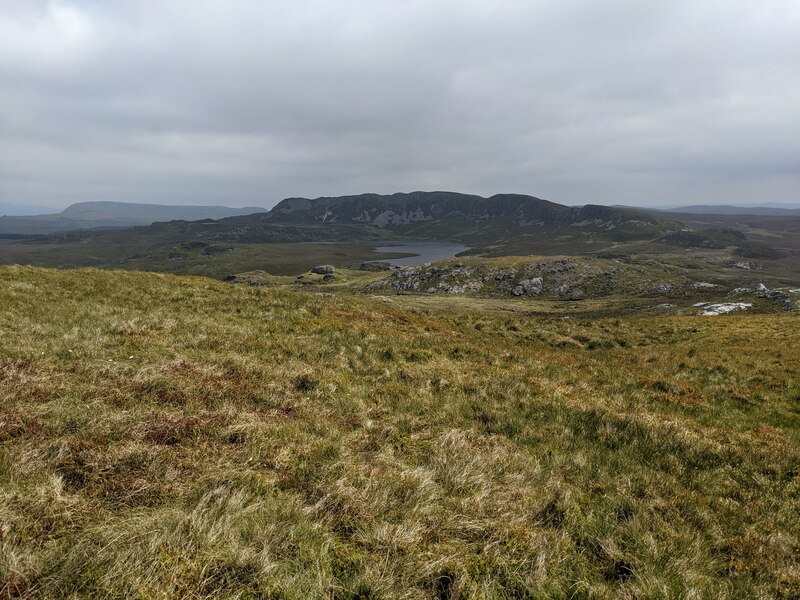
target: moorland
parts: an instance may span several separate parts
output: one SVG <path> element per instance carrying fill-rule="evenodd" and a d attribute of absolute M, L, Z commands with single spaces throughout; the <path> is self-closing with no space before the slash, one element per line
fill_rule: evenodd
<path fill-rule="evenodd" d="M 0 275 L 0 597 L 289 598 L 793 598 L 800 596 L 800 349 L 799 222 L 769 215 L 664 215 L 605 207 L 567 207 L 525 196 L 478 197 L 444 193 L 287 200 L 268 213 L 200 221 L 174 221 L 121 230 L 89 230 L 2 240 Z M 375 248 L 393 240 L 452 240 L 470 247 L 461 257 L 393 269 Z"/>

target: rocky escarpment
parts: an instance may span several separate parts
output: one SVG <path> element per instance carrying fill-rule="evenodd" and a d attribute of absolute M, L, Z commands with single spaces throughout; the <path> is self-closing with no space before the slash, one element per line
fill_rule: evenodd
<path fill-rule="evenodd" d="M 753 287 L 735 287 L 728 282 L 713 283 L 693 278 L 690 272 L 667 265 L 635 263 L 612 259 L 576 258 L 547 259 L 503 265 L 496 262 L 465 262 L 429 264 L 396 268 L 367 286 L 368 292 L 379 292 L 472 295 L 485 297 L 560 300 L 579 300 L 612 296 L 648 298 L 657 302 L 652 307 L 661 310 L 689 310 L 689 314 L 720 314 L 754 307 L 760 310 L 800 311 L 800 288 L 769 288 L 760 283 Z"/>
<path fill-rule="evenodd" d="M 640 267 L 622 264 L 612 260 L 599 260 L 587 261 L 569 258 L 559 258 L 532 262 L 517 266 L 501 266 L 483 263 L 473 264 L 460 263 L 401 267 L 392 271 L 390 275 L 371 284 L 369 290 L 394 290 L 400 292 L 414 292 L 456 294 L 477 294 L 490 296 L 537 297 L 542 296 L 576 300 L 591 296 L 601 296 L 623 291 L 641 293 L 648 290 L 648 284 Z"/>
<path fill-rule="evenodd" d="M 383 229 L 387 228 L 407 233 L 475 235 L 475 231 L 496 228 L 506 232 L 516 229 L 540 233 L 547 228 L 567 231 L 572 234 L 594 232 L 616 239 L 647 237 L 672 229 L 672 224 L 642 211 L 594 205 L 567 206 L 530 196 L 518 194 L 500 194 L 485 198 L 480 196 L 447 192 L 414 192 L 389 195 L 368 194 L 310 199 L 302 198 L 290 198 L 282 201 L 262 218 L 271 223 L 329 225 L 369 225 Z"/>

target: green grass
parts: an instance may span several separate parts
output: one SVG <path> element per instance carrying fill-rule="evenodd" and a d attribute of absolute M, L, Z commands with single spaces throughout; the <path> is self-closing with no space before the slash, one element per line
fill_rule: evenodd
<path fill-rule="evenodd" d="M 392 296 L 392 300 L 223 284 L 208 279 L 144 273 L 2 267 L 0 276 L 0 597 L 279 598 L 794 598 L 800 596 L 800 386 L 798 382 L 800 319 L 790 314 L 655 318 L 527 317 L 523 312 L 486 309 L 486 301 Z"/>

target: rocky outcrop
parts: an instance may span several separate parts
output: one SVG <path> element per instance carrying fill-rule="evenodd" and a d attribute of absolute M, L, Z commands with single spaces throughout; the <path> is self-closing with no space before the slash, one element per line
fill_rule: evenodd
<path fill-rule="evenodd" d="M 325 275 L 335 275 L 336 270 L 334 266 L 330 265 L 320 265 L 311 268 L 311 273 Z"/>
<path fill-rule="evenodd" d="M 372 283 L 368 289 L 390 289 L 400 292 L 438 293 L 459 294 L 478 293 L 483 296 L 528 298 L 541 297 L 577 301 L 585 298 L 621 294 L 645 295 L 652 294 L 676 295 L 689 290 L 691 283 L 676 275 L 675 282 L 653 281 L 649 266 L 635 265 L 612 259 L 589 259 L 556 257 L 509 266 L 481 263 L 447 263 L 400 267 L 392 270 L 390 275 Z"/>
<path fill-rule="evenodd" d="M 391 288 L 397 291 L 417 291 L 429 293 L 441 292 L 451 294 L 477 293 L 486 287 L 496 288 L 498 286 L 509 291 L 515 286 L 518 275 L 516 269 L 498 268 L 491 268 L 485 265 L 472 266 L 459 263 L 453 265 L 434 266 L 428 265 L 402 267 L 395 269 L 389 277 L 373 283 L 371 289 Z M 530 282 L 526 285 L 532 289 Z"/>
<path fill-rule="evenodd" d="M 716 316 L 733 312 L 746 310 L 752 307 L 752 303 L 736 302 L 730 302 L 726 303 L 711 304 L 707 303 L 700 303 L 694 306 L 702 309 L 697 313 L 701 316 Z"/>
<path fill-rule="evenodd" d="M 610 260 L 605 266 L 590 264 L 569 258 L 555 258 L 514 266 L 500 266 L 480 263 L 476 264 L 456 263 L 452 264 L 407 266 L 394 269 L 389 276 L 370 284 L 369 289 L 392 289 L 399 292 L 408 292 L 460 294 L 470 294 L 479 293 L 486 296 L 507 296 L 523 298 L 549 296 L 567 300 L 578 300 L 588 296 L 587 289 L 603 294 L 613 292 L 616 286 L 614 279 L 623 271 Z"/>
<path fill-rule="evenodd" d="M 537 296 L 542 293 L 543 285 L 543 280 L 540 276 L 536 278 L 522 280 L 512 288 L 511 293 L 515 296 Z"/>
<path fill-rule="evenodd" d="M 751 261 L 737 261 L 730 264 L 731 267 L 741 269 L 750 270 L 754 270 L 760 268 L 756 264 Z"/>
<path fill-rule="evenodd" d="M 669 294 L 675 291 L 675 285 L 669 282 L 660 282 L 652 285 L 651 287 L 651 291 L 656 294 Z"/>

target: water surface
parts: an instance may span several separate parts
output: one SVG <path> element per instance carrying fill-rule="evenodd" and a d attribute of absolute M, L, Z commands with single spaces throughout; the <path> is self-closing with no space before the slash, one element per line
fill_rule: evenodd
<path fill-rule="evenodd" d="M 380 259 L 371 262 L 386 262 L 393 266 L 416 265 L 455 257 L 458 253 L 468 250 L 468 246 L 459 243 L 430 241 L 403 241 L 388 245 L 376 247 L 375 251 L 381 253 L 405 253 L 414 255 L 409 257 Z"/>

